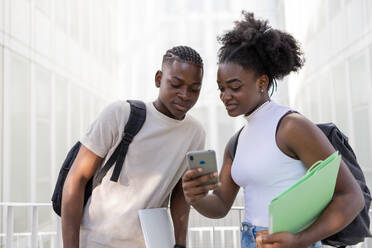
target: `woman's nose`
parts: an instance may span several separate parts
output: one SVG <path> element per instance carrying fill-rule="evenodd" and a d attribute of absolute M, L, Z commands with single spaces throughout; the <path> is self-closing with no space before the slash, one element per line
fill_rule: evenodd
<path fill-rule="evenodd" d="M 225 103 L 231 99 L 232 97 L 230 93 L 226 90 L 223 92 L 221 92 L 220 96 L 221 100 Z"/>

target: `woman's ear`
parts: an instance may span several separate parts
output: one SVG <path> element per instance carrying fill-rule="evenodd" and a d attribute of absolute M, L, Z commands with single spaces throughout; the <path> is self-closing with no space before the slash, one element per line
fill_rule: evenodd
<path fill-rule="evenodd" d="M 264 75 L 259 76 L 256 82 L 257 88 L 260 93 L 266 92 L 268 90 L 269 78 L 266 74 L 262 74 Z"/>
<path fill-rule="evenodd" d="M 160 86 L 162 75 L 162 71 L 160 70 L 158 70 L 155 75 L 155 84 L 158 89 Z"/>

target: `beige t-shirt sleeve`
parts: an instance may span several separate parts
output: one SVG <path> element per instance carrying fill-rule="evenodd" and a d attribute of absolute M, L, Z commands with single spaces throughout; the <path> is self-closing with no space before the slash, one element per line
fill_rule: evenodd
<path fill-rule="evenodd" d="M 129 103 L 121 101 L 117 101 L 109 105 L 102 111 L 98 117 L 90 126 L 87 131 L 84 135 L 80 140 L 81 143 L 91 151 L 101 158 L 105 157 L 110 149 L 116 144 L 118 140 L 122 135 L 124 129 L 124 125 L 127 121 L 130 109 Z"/>

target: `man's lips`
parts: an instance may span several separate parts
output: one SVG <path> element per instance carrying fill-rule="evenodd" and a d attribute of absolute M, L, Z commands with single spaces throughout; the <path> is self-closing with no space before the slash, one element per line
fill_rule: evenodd
<path fill-rule="evenodd" d="M 173 103 L 173 104 L 177 110 L 184 112 L 186 112 L 188 109 L 188 107 L 184 105 L 176 103 Z"/>

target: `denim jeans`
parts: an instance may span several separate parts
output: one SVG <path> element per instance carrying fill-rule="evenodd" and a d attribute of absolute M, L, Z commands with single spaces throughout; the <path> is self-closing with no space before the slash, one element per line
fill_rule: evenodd
<path fill-rule="evenodd" d="M 269 229 L 266 227 L 255 226 L 247 222 L 243 222 L 241 226 L 241 248 L 257 248 L 256 243 L 256 236 L 257 232 Z M 316 243 L 308 247 L 311 248 L 321 248 L 322 246 L 320 241 Z"/>

